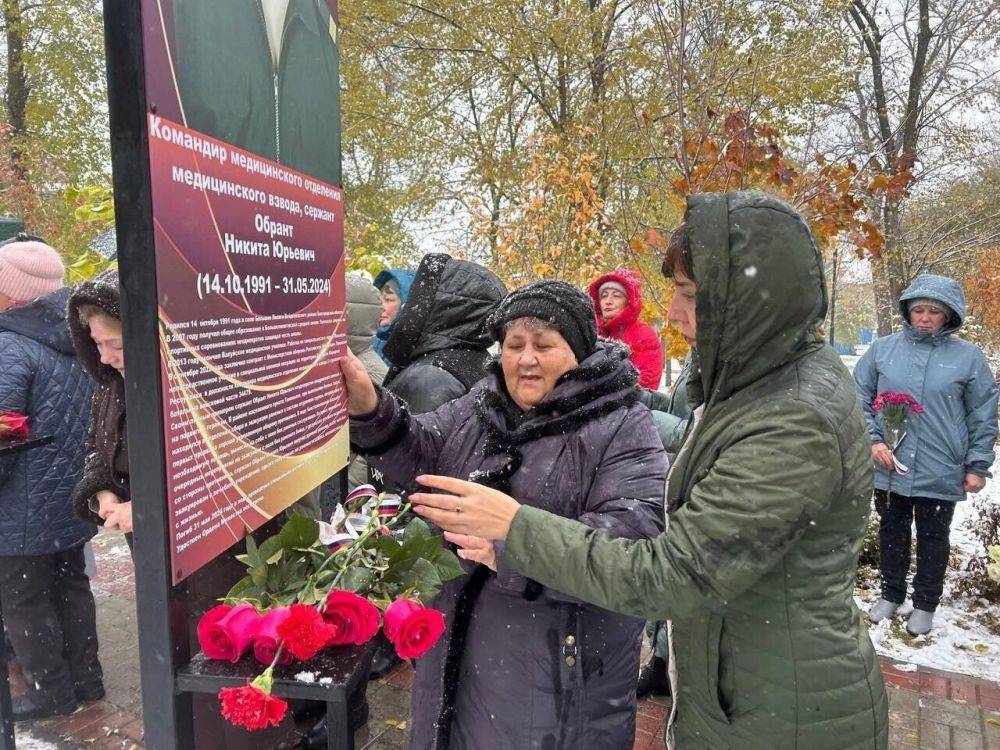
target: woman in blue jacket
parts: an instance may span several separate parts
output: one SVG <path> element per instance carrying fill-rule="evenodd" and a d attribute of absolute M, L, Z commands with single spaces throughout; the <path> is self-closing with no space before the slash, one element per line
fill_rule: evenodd
<path fill-rule="evenodd" d="M 385 269 L 375 277 L 373 284 L 378 291 L 382 307 L 382 311 L 373 346 L 376 352 L 387 365 L 392 365 L 384 353 L 385 346 L 393 330 L 395 321 L 407 300 L 415 275 L 415 271 L 406 269 Z"/>
<path fill-rule="evenodd" d="M 906 628 L 913 635 L 929 633 L 942 591 L 949 551 L 949 530 L 956 502 L 982 489 L 995 457 L 994 446 L 998 432 L 998 388 L 981 348 L 956 336 L 965 318 L 965 299 L 960 285 L 950 278 L 929 274 L 919 276 L 901 296 L 900 305 L 904 331 L 876 340 L 855 367 L 855 378 L 867 420 L 875 467 L 876 509 L 879 513 L 882 598 L 868 614 L 874 623 L 892 616 L 904 601 L 910 557 L 911 525 L 917 523 L 917 567 L 913 582 L 913 609 Z M 905 475 L 894 471 L 893 453 L 888 446 L 881 416 L 871 408 L 876 396 L 883 391 L 908 392 L 926 409 L 921 415 L 910 415 L 904 437 L 894 454 L 909 470 Z"/>

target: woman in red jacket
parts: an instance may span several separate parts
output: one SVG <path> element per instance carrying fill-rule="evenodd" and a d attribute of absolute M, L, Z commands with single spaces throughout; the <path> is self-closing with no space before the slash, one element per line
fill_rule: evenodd
<path fill-rule="evenodd" d="M 630 359 L 640 373 L 639 386 L 655 390 L 660 386 L 664 363 L 661 339 L 652 327 L 639 321 L 642 305 L 642 286 L 639 277 L 629 269 L 617 269 L 599 277 L 591 283 L 588 290 L 595 309 L 599 336 L 624 342 L 631 350 Z"/>

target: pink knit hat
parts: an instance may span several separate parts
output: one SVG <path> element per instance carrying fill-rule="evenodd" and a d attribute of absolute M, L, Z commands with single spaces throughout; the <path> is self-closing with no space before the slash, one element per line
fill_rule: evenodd
<path fill-rule="evenodd" d="M 20 235 L 17 240 L 0 245 L 0 291 L 15 302 L 25 303 L 50 294 L 64 286 L 65 267 L 57 251 L 43 242 L 34 238 L 22 240 Z"/>

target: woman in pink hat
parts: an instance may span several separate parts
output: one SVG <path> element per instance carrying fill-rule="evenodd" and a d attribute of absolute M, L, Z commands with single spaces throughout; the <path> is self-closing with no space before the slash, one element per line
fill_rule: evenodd
<path fill-rule="evenodd" d="M 12 713 L 15 720 L 39 719 L 71 713 L 80 702 L 100 699 L 104 694 L 101 666 L 98 657 L 95 605 L 85 570 L 85 545 L 96 529 L 75 517 L 71 497 L 83 470 L 92 385 L 77 361 L 65 319 L 69 292 L 63 285 L 64 267 L 58 252 L 37 238 L 21 235 L 0 247 L 0 412 L 26 417 L 31 435 L 50 438 L 49 442 L 31 450 L 0 456 L 0 591 L 8 633 L 17 658 L 27 676 L 28 691 L 13 698 Z"/>

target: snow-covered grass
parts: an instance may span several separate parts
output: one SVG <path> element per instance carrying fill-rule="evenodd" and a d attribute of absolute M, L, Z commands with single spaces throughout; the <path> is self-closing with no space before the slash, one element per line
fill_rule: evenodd
<path fill-rule="evenodd" d="M 970 556 L 982 553 L 981 546 L 965 525 L 975 512 L 972 500 L 958 503 L 951 528 L 952 562 L 946 577 L 944 596 L 935 616 L 934 629 L 927 636 L 913 637 L 905 631 L 905 621 L 912 607 L 908 601 L 894 618 L 870 627 L 870 633 L 878 653 L 912 664 L 966 674 L 1000 683 L 1000 636 L 996 608 L 985 601 L 974 599 L 956 592 L 956 585 Z M 870 588 L 856 590 L 856 601 L 865 612 L 879 599 L 878 577 L 875 571 Z M 990 480 L 980 495 L 991 503 L 1000 505 L 1000 480 Z"/>

